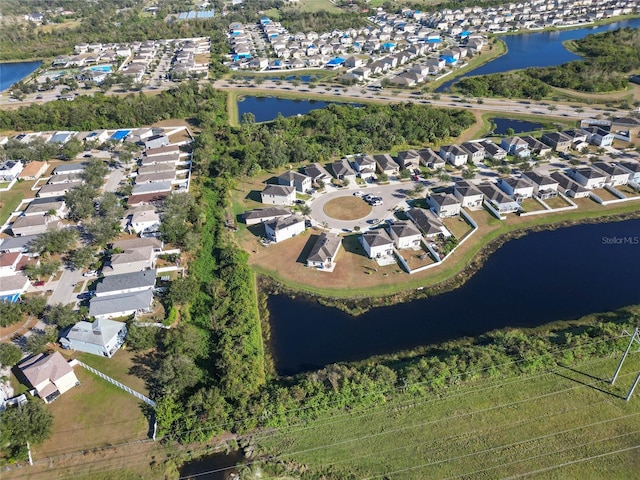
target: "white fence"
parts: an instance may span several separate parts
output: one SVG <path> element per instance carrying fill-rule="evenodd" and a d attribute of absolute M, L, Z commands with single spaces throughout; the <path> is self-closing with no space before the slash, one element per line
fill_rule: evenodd
<path fill-rule="evenodd" d="M 74 361 L 79 365 L 100 377 L 139 399 L 152 407 L 156 407 L 156 403 L 147 397 L 112 378 L 93 368 L 78 360 Z"/>

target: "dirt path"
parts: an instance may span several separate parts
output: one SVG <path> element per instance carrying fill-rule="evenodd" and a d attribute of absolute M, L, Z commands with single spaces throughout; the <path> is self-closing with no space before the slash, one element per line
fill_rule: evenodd
<path fill-rule="evenodd" d="M 32 328 L 38 323 L 38 319 L 30 316 L 28 319 L 19 324 L 15 324 L 8 327 L 0 328 L 0 342 L 7 342 L 16 336 L 21 336 Z"/>

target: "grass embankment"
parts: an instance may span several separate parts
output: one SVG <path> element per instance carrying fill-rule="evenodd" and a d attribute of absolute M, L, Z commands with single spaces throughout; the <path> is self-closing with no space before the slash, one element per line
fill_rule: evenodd
<path fill-rule="evenodd" d="M 594 359 L 536 374 L 503 377 L 498 380 L 481 381 L 452 388 L 432 396 L 414 397 L 407 394 L 363 412 L 326 415 L 309 424 L 267 434 L 255 440 L 261 450 L 274 455 L 277 460 L 306 466 L 313 471 L 331 472 L 329 478 L 405 479 L 442 478 L 496 478 L 524 476 L 528 478 L 631 478 L 640 466 L 640 457 L 637 453 L 640 427 L 640 399 L 636 395 L 629 403 L 623 400 L 640 366 L 640 355 L 630 355 L 614 387 L 607 382 L 615 370 L 619 358 Z"/>

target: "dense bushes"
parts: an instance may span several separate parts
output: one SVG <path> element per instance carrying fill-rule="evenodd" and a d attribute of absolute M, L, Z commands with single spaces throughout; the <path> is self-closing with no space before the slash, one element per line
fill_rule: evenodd
<path fill-rule="evenodd" d="M 529 98 L 538 100 L 543 98 L 551 93 L 551 88 L 542 81 L 531 77 L 521 72 L 511 72 L 464 78 L 455 84 L 454 89 L 468 96 L 481 97 L 492 97 L 497 96 L 511 98 Z"/>

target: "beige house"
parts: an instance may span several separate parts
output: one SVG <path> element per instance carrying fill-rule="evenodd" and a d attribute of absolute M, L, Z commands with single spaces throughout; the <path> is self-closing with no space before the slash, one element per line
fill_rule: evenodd
<path fill-rule="evenodd" d="M 18 366 L 19 371 L 24 377 L 28 383 L 46 403 L 50 403 L 58 397 L 75 386 L 80 384 L 72 368 L 69 364 L 58 351 L 50 355 L 41 354 L 26 360 Z"/>

